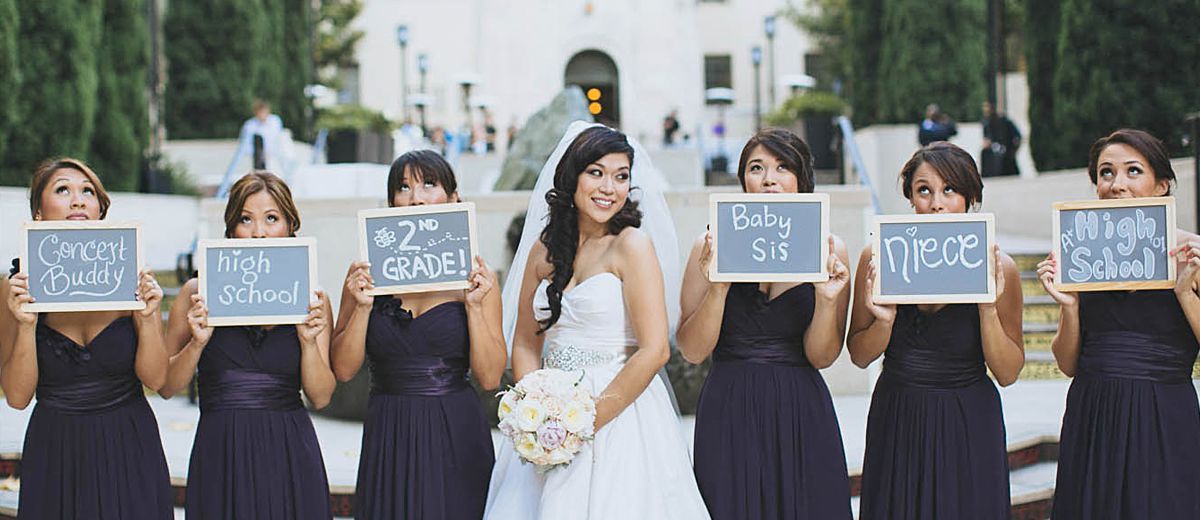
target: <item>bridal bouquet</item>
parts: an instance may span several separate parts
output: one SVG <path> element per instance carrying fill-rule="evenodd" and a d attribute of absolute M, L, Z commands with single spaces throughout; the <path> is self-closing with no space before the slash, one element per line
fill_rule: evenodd
<path fill-rule="evenodd" d="M 569 463 L 573 458 L 594 435 L 595 399 L 579 385 L 582 376 L 557 369 L 541 369 L 528 374 L 514 386 L 501 393 L 502 397 L 498 408 L 499 430 L 512 441 L 515 449 L 522 460 L 535 464 L 541 472 Z"/>

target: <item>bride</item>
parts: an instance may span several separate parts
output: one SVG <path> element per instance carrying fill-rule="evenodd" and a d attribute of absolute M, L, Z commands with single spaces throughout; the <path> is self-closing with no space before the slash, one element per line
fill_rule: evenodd
<path fill-rule="evenodd" d="M 668 323 L 674 323 L 677 309 L 668 310 L 664 279 L 677 283 L 678 263 L 674 227 L 661 192 L 664 184 L 643 150 L 621 133 L 601 125 L 573 122 L 539 176 L 518 249 L 505 284 L 506 333 L 510 335 L 514 379 L 543 367 L 582 372 L 582 385 L 597 397 L 596 436 L 568 465 L 538 475 L 533 465 L 522 463 L 509 440 L 503 440 L 491 478 L 485 518 L 499 520 L 522 519 L 705 519 L 709 517 L 696 485 L 685 442 L 664 379 L 654 377 L 669 358 Z"/>

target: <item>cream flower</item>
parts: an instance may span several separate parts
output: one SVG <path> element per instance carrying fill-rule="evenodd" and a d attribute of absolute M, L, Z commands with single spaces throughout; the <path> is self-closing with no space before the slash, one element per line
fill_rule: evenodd
<path fill-rule="evenodd" d="M 545 409 L 540 402 L 527 396 L 518 403 L 515 410 L 516 421 L 516 425 L 521 431 L 528 432 L 535 432 L 546 417 Z"/>

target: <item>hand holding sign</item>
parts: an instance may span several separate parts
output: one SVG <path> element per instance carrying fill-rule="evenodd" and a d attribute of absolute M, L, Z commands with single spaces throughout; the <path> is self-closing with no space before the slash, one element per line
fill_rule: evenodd
<path fill-rule="evenodd" d="M 20 263 L 23 272 L 29 275 L 26 288 L 34 300 L 25 304 L 25 310 L 32 312 L 53 312 L 131 310 L 144 310 L 146 302 L 139 300 L 139 271 L 143 265 L 140 228 L 137 224 L 89 220 L 85 221 L 42 221 L 26 222 L 23 226 Z"/>
<path fill-rule="evenodd" d="M 303 346 L 315 347 L 318 343 L 318 339 L 327 327 L 328 319 L 326 314 L 325 297 L 324 291 L 319 289 L 313 292 L 314 299 L 310 300 L 308 308 L 308 313 L 303 322 L 296 325 L 298 335 Z"/>
<path fill-rule="evenodd" d="M 869 261 L 869 265 L 865 287 L 865 294 L 872 295 L 866 299 L 866 306 L 875 320 L 889 324 L 894 323 L 897 312 L 897 306 L 893 304 L 880 303 L 876 301 L 877 297 L 874 288 L 878 276 L 877 261 L 873 258 Z"/>
<path fill-rule="evenodd" d="M 1073 307 L 1078 304 L 1078 299 L 1076 295 L 1073 291 L 1061 291 L 1055 285 L 1054 281 L 1057 276 L 1058 265 L 1055 253 L 1051 252 L 1044 261 L 1039 262 L 1038 266 L 1037 275 L 1042 284 L 1044 290 L 1059 304 L 1066 307 Z"/>
<path fill-rule="evenodd" d="M 996 250 L 994 246 L 994 220 L 991 214 L 929 214 L 881 216 L 876 219 L 873 250 L 876 260 L 876 279 L 872 286 L 877 303 L 991 303 L 996 301 Z"/>
<path fill-rule="evenodd" d="M 1175 289 L 1176 293 L 1179 297 L 1192 296 L 1196 295 L 1197 281 L 1197 275 L 1200 271 L 1200 238 L 1192 236 L 1187 239 L 1185 243 L 1171 252 L 1177 263 L 1177 277 Z"/>
<path fill-rule="evenodd" d="M 710 231 L 712 235 L 712 259 L 708 260 L 710 281 L 729 282 L 821 282 L 828 279 L 828 211 L 829 199 L 827 194 L 712 194 L 710 198 Z"/>
<path fill-rule="evenodd" d="M 468 278 L 471 284 L 471 288 L 467 290 L 466 297 L 466 302 L 468 306 L 477 307 L 481 305 L 496 285 L 496 278 L 494 274 L 488 267 L 480 256 L 475 256 L 475 262 L 476 266 L 471 272 Z"/>
<path fill-rule="evenodd" d="M 203 296 L 197 293 L 191 296 L 192 304 L 188 312 L 187 317 L 193 343 L 202 349 L 205 347 L 211 338 L 214 328 L 208 324 L 208 310 L 204 300 Z"/>
<path fill-rule="evenodd" d="M 152 271 L 148 269 L 143 269 L 139 274 L 139 279 L 137 299 L 146 304 L 145 307 L 137 312 L 138 316 L 144 318 L 153 318 L 158 316 L 160 312 L 160 308 L 163 297 L 163 292 Z"/>
<path fill-rule="evenodd" d="M 370 263 L 365 261 L 356 261 L 351 264 L 344 285 L 344 290 L 348 293 L 352 295 L 355 304 L 361 309 L 370 308 L 373 304 L 374 299 L 371 293 L 375 288 L 373 280 L 370 273 Z"/>
<path fill-rule="evenodd" d="M 8 287 L 8 298 L 7 302 L 9 310 L 19 323 L 23 325 L 32 325 L 36 324 L 38 316 L 36 312 L 28 312 L 24 310 L 26 304 L 34 303 L 35 300 L 28 290 L 28 274 L 21 272 L 9 278 Z"/>
<path fill-rule="evenodd" d="M 849 284 L 850 274 L 849 270 L 836 251 L 834 238 L 831 234 L 827 239 L 827 243 L 829 252 L 826 263 L 826 269 L 830 275 L 827 281 L 814 283 L 817 296 L 827 302 L 835 301 L 842 292 Z"/>

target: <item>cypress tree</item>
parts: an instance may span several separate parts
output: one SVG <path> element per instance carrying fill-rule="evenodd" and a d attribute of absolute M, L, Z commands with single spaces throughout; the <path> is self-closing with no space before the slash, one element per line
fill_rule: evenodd
<path fill-rule="evenodd" d="M 281 90 L 278 101 L 279 108 L 278 112 L 287 127 L 293 129 L 296 139 L 307 139 L 311 130 L 307 125 L 306 113 L 309 101 L 304 94 L 304 89 L 312 80 L 312 54 L 310 44 L 310 13 L 307 4 L 310 0 L 284 0 L 283 40 L 281 44 L 283 51 L 283 58 L 286 65 Z"/>
<path fill-rule="evenodd" d="M 1058 160 L 1066 155 L 1058 147 L 1057 131 L 1054 124 L 1054 104 L 1053 79 L 1057 63 L 1058 31 L 1060 23 L 1061 0 L 1025 0 L 1026 12 L 1030 14 L 1025 19 L 1025 55 L 1027 67 L 1027 83 L 1029 91 L 1029 115 L 1030 127 L 1027 138 L 1032 156 L 1039 170 L 1048 170 L 1060 167 Z"/>
<path fill-rule="evenodd" d="M 101 0 L 44 0 L 18 2 L 21 87 L 19 91 L 18 117 L 21 123 L 10 136 L 7 164 L 22 173 L 18 184 L 25 184 L 34 165 L 49 157 L 59 155 L 86 157 L 93 133 L 97 99 L 97 50 L 100 41 L 102 4 Z"/>
<path fill-rule="evenodd" d="M 267 76 L 260 69 L 260 54 L 268 33 L 266 12 L 262 0 L 171 0 L 164 22 L 164 43 L 168 66 L 168 80 L 164 102 L 166 121 L 169 137 L 175 139 L 198 138 L 237 138 L 243 120 L 251 116 L 251 107 L 262 77 Z"/>
<path fill-rule="evenodd" d="M 98 108 L 96 112 L 95 130 L 88 159 L 89 163 L 103 178 L 108 189 L 126 191 L 135 190 L 143 168 L 143 156 L 149 137 L 148 111 L 146 93 L 146 78 L 149 56 L 148 48 L 149 38 L 145 15 L 145 0 L 106 0 L 104 8 L 103 31 L 98 62 Z"/>
<path fill-rule="evenodd" d="M 1179 25 L 1182 20 L 1200 20 L 1200 2 L 1193 0 L 1161 0 L 1150 9 L 1144 1 L 1112 0 L 1099 6 L 1089 0 L 1064 0 L 1057 40 L 1056 69 L 1052 82 L 1054 134 L 1038 136 L 1039 145 L 1047 139 L 1055 141 L 1050 147 L 1057 155 L 1050 162 L 1051 167 L 1078 167 L 1086 164 L 1088 148 L 1095 139 L 1121 127 L 1141 128 L 1161 138 L 1173 152 L 1182 154 L 1181 136 L 1186 132 L 1184 117 L 1189 111 L 1200 110 L 1200 89 L 1195 88 L 1200 80 L 1200 48 L 1193 34 Z"/>
<path fill-rule="evenodd" d="M 849 29 L 846 41 L 850 58 L 849 79 L 847 86 L 847 96 L 853 108 L 853 121 L 856 126 L 865 126 L 877 121 L 880 116 L 878 108 L 878 73 L 880 54 L 880 25 L 883 7 L 882 0 L 848 0 Z"/>
<path fill-rule="evenodd" d="M 0 185 L 22 185 L 25 178 L 20 170 L 12 165 L 6 154 L 10 137 L 18 125 L 18 97 L 20 93 L 21 80 L 18 57 L 17 36 L 19 23 L 15 0 L 0 0 L 0 91 L 9 94 L 0 96 Z"/>
<path fill-rule="evenodd" d="M 986 47 L 985 5 L 983 0 L 892 0 L 884 3 L 882 9 L 878 71 L 876 75 L 877 123 L 914 123 L 920 120 L 928 103 L 938 103 L 946 113 L 960 120 L 978 118 L 979 107 L 985 95 Z"/>

